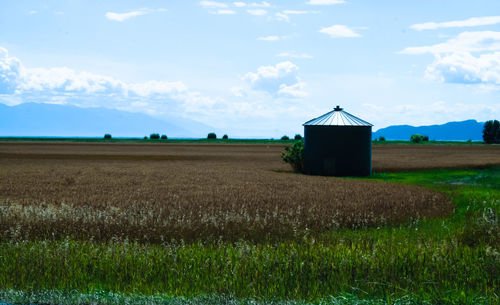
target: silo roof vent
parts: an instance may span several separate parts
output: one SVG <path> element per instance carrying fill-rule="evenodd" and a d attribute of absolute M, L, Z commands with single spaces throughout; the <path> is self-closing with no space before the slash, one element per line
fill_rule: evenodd
<path fill-rule="evenodd" d="M 336 106 L 333 110 L 323 115 L 308 121 L 303 124 L 304 126 L 315 125 L 338 126 L 373 126 L 373 125 L 345 111 L 340 106 Z"/>

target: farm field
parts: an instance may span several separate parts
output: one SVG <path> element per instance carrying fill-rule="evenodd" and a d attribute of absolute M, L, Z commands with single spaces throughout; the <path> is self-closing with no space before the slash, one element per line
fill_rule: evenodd
<path fill-rule="evenodd" d="M 78 303 L 78 296 L 70 296 L 76 289 L 85 304 L 92 296 L 104 303 L 137 295 L 136 300 L 158 294 L 163 296 L 150 302 L 184 302 L 182 296 L 198 302 L 247 302 L 249 297 L 264 302 L 330 302 L 334 304 L 348 304 L 364 300 L 369 304 L 414 302 L 469 303 L 493 304 L 498 301 L 500 266 L 498 217 L 500 201 L 500 145 L 373 145 L 373 176 L 368 178 L 334 178 L 295 174 L 279 159 L 284 144 L 239 144 L 177 143 L 172 144 L 0 142 L 0 288 L 0 300 L 38 301 L 52 295 Z M 120 297 L 109 297 L 109 293 L 118 293 Z"/>

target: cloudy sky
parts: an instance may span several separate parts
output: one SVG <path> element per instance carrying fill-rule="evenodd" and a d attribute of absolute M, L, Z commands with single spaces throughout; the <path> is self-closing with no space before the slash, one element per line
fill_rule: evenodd
<path fill-rule="evenodd" d="M 89 107 L 102 107 L 144 113 L 159 117 L 173 116 L 193 119 L 240 137 L 274 137 L 301 132 L 303 122 L 329 111 L 336 105 L 374 124 L 376 129 L 395 124 L 428 125 L 468 119 L 486 120 L 500 118 L 500 0 L 388 1 L 353 0 L 183 1 L 179 0 L 165 1 L 18 1 L 0 0 L 0 103 L 11 105 L 27 102 L 51 103 Z"/>

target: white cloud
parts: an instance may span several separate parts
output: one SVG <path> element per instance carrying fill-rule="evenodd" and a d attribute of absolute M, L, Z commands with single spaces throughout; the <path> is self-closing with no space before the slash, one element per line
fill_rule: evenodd
<path fill-rule="evenodd" d="M 201 0 L 200 5 L 206 8 L 227 8 L 228 6 L 227 4 L 219 2 L 213 1 L 202 1 Z"/>
<path fill-rule="evenodd" d="M 281 84 L 278 93 L 280 95 L 292 97 L 297 98 L 302 98 L 307 96 L 307 93 L 304 91 L 305 85 L 304 83 L 299 81 L 295 84 L 288 86 L 285 84 Z"/>
<path fill-rule="evenodd" d="M 39 13 L 35 10 L 32 10 L 28 11 L 29 16 L 30 15 L 33 15 Z"/>
<path fill-rule="evenodd" d="M 162 8 L 158 8 L 160 9 L 142 9 L 125 13 L 106 12 L 105 17 L 108 19 L 114 21 L 122 22 L 128 19 L 139 16 L 148 14 L 154 12 L 161 12 L 166 10 Z"/>
<path fill-rule="evenodd" d="M 120 13 L 108 12 L 104 15 L 110 20 L 115 21 L 122 22 L 133 17 L 140 16 L 146 14 L 146 12 L 142 11 L 131 11 L 133 12 L 124 13 Z"/>
<path fill-rule="evenodd" d="M 0 47 L 0 94 L 10 94 L 15 92 L 20 76 L 21 72 L 22 66 L 21 62 L 16 58 L 8 56 L 8 51 L 4 48 Z"/>
<path fill-rule="evenodd" d="M 267 14 L 267 11 L 263 9 L 248 9 L 247 12 L 248 13 L 251 15 L 258 16 L 263 16 Z"/>
<path fill-rule="evenodd" d="M 432 64 L 427 67 L 426 72 L 426 76 L 431 79 L 438 80 L 443 82 L 454 83 L 477 84 L 487 84 L 500 85 L 500 52 L 496 52 L 489 54 L 482 54 L 476 57 L 467 52 L 456 52 L 445 56 L 437 56 Z"/>
<path fill-rule="evenodd" d="M 348 38 L 357 37 L 361 37 L 361 35 L 357 33 L 352 29 L 345 25 L 331 25 L 333 26 L 323 28 L 318 32 L 322 33 L 327 34 L 331 37 L 334 38 L 346 37 Z"/>
<path fill-rule="evenodd" d="M 283 13 L 287 15 L 302 15 L 310 13 L 310 11 L 298 10 L 284 10 Z"/>
<path fill-rule="evenodd" d="M 290 22 L 290 15 L 300 15 L 313 14 L 320 13 L 317 11 L 297 10 L 283 10 L 285 11 L 275 13 L 275 16 L 278 21 L 281 21 Z"/>
<path fill-rule="evenodd" d="M 298 67 L 290 61 L 283 62 L 280 62 L 273 66 L 262 66 L 257 69 L 257 72 L 249 72 L 242 78 L 248 81 L 251 85 L 253 89 L 267 92 L 273 95 L 285 97 L 304 97 L 306 94 L 304 90 L 304 85 L 298 76 Z"/>
<path fill-rule="evenodd" d="M 290 17 L 287 15 L 283 13 L 279 12 L 275 14 L 276 19 L 279 21 L 291 22 L 290 21 Z"/>
<path fill-rule="evenodd" d="M 450 39 L 443 43 L 436 44 L 431 46 L 413 47 L 408 47 L 398 53 L 403 54 L 435 54 L 459 52 L 470 52 L 493 51 L 500 50 L 500 32 L 488 31 L 467 32 L 469 31 L 461 33 L 456 37 Z"/>
<path fill-rule="evenodd" d="M 441 28 L 469 27 L 481 26 L 499 24 L 500 22 L 500 16 L 488 16 L 486 17 L 475 17 L 463 20 L 452 21 L 446 22 L 438 22 L 440 23 L 433 22 L 429 22 L 418 24 L 411 25 L 410 28 L 420 31 L 425 30 L 433 30 Z"/>
<path fill-rule="evenodd" d="M 450 83 L 473 84 L 478 84 L 490 86 L 500 86 L 500 32 L 488 31 L 479 31 L 477 32 L 463 32 L 445 42 L 429 46 L 413 47 L 406 48 L 398 53 L 415 55 L 426 54 L 434 54 L 434 61 L 426 69 L 426 77 L 430 79 Z"/>
<path fill-rule="evenodd" d="M 251 3 L 247 6 L 254 7 L 271 7 L 273 6 L 269 3 L 265 1 L 263 1 L 259 3 Z"/>
<path fill-rule="evenodd" d="M 158 117 L 169 117 L 190 118 L 230 132 L 232 137 L 277 137 L 289 132 L 295 128 L 301 129 L 291 119 L 297 118 L 300 123 L 306 120 L 302 116 L 311 106 L 295 99 L 305 95 L 304 85 L 298 77 L 296 65 L 283 63 L 273 66 L 277 72 L 268 71 L 261 68 L 255 72 L 257 78 L 247 79 L 245 83 L 236 84 L 223 89 L 227 95 L 233 94 L 228 100 L 215 96 L 209 96 L 191 89 L 184 82 L 154 80 L 143 82 L 125 82 L 113 77 L 78 71 L 65 67 L 46 67 L 34 68 L 24 66 L 20 60 L 8 54 L 7 50 L 0 47 L 0 103 L 12 105 L 28 102 L 63 104 L 81 107 L 99 107 L 144 113 Z M 277 81 L 272 92 L 264 90 L 272 81 Z M 284 117 L 287 119 L 276 125 L 277 120 Z M 296 110 L 300 106 L 301 112 Z M 251 124 L 254 128 L 248 129 Z"/>
<path fill-rule="evenodd" d="M 245 7 L 247 4 L 244 2 L 233 2 L 233 5 L 236 7 Z"/>
<path fill-rule="evenodd" d="M 278 54 L 277 53 L 277 57 L 285 57 L 299 59 L 312 59 L 313 57 L 313 56 L 303 53 L 303 54 L 292 52 L 283 52 Z"/>
<path fill-rule="evenodd" d="M 296 78 L 296 72 L 298 71 L 298 67 L 290 61 L 287 61 L 278 63 L 274 66 L 262 66 L 257 69 L 257 73 L 250 72 L 246 74 L 245 78 L 249 79 L 253 83 L 254 83 L 261 79 L 266 79 L 270 78 L 277 79 L 290 76 L 294 79 Z"/>
<path fill-rule="evenodd" d="M 204 96 L 198 92 L 192 91 L 183 83 L 179 81 L 150 81 L 139 83 L 128 83 L 106 76 L 85 72 L 77 72 L 67 67 L 47 68 L 26 68 L 16 57 L 10 57 L 6 49 L 0 47 L 0 100 L 12 101 L 16 99 L 22 102 L 35 102 L 69 104 L 84 107 L 92 107 L 96 106 L 149 113 L 152 111 L 158 114 L 164 113 L 167 109 L 171 112 L 201 111 L 212 108 L 220 99 Z"/>
<path fill-rule="evenodd" d="M 310 0 L 305 4 L 314 5 L 331 5 L 342 4 L 347 3 L 343 0 Z"/>
<path fill-rule="evenodd" d="M 283 40 L 287 38 L 287 36 L 283 36 L 269 35 L 271 36 L 258 37 L 257 40 L 266 41 L 276 41 Z"/>
<path fill-rule="evenodd" d="M 233 95 L 237 97 L 241 97 L 245 96 L 245 93 L 244 88 L 240 87 L 232 87 L 231 86 L 230 91 Z"/>
<path fill-rule="evenodd" d="M 268 12 L 262 8 L 269 8 L 273 6 L 266 1 L 249 3 L 240 1 L 232 2 L 233 8 L 249 8 L 245 11 L 249 14 L 257 16 L 262 16 L 267 15 Z M 235 10 L 229 8 L 229 4 L 223 2 L 211 1 L 201 1 L 200 5 L 208 9 L 211 14 L 225 15 L 229 15 L 236 14 Z"/>
<path fill-rule="evenodd" d="M 232 15 L 237 13 L 233 10 L 227 9 L 220 9 L 211 13 L 214 13 L 212 14 L 225 15 Z"/>

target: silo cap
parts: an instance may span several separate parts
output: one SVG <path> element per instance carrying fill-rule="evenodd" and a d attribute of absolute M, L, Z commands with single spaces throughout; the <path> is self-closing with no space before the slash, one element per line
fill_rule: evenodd
<path fill-rule="evenodd" d="M 337 105 L 333 110 L 321 116 L 308 121 L 303 124 L 305 126 L 317 125 L 330 126 L 367 126 L 371 127 L 373 125 L 345 111 Z"/>

